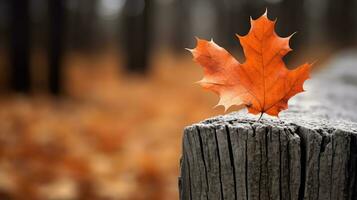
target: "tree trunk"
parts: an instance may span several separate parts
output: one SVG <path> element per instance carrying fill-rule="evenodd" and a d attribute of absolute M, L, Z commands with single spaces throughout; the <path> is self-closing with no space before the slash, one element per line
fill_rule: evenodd
<path fill-rule="evenodd" d="M 12 89 L 18 92 L 28 92 L 30 88 L 30 21 L 29 0 L 10 0 L 11 12 L 11 21 L 10 25 L 11 31 L 11 36 L 10 40 L 11 56 L 11 85 Z"/>
<path fill-rule="evenodd" d="M 288 199 L 297 200 L 305 199 L 318 200 L 332 199 L 337 200 L 357 200 L 357 123 L 353 122 L 357 120 L 357 116 L 354 112 L 357 105 L 357 74 L 352 67 L 356 60 L 351 52 L 351 56 L 342 56 L 331 63 L 337 66 L 313 78 L 307 85 L 307 92 L 298 96 L 291 103 L 289 110 L 282 113 L 279 119 L 266 116 L 257 123 L 258 117 L 241 113 L 234 113 L 209 119 L 185 128 L 183 139 L 183 150 L 181 162 L 181 175 L 179 179 L 180 200 L 214 200 L 221 199 L 232 200 L 279 199 L 284 200 Z"/>
<path fill-rule="evenodd" d="M 51 94 L 57 95 L 60 93 L 61 85 L 61 68 L 63 56 L 64 48 L 64 37 L 65 33 L 64 29 L 65 27 L 64 23 L 65 19 L 65 0 L 52 0 L 49 2 L 50 18 L 50 32 L 49 51 L 49 89 Z"/>
<path fill-rule="evenodd" d="M 153 10 L 153 3 L 149 0 L 130 0 L 132 1 L 127 1 L 124 7 L 124 15 L 123 19 L 124 29 L 124 44 L 126 60 L 126 68 L 128 72 L 138 73 L 145 74 L 148 70 L 149 66 L 149 57 L 151 37 L 152 18 Z"/>
<path fill-rule="evenodd" d="M 356 22 L 354 17 L 357 4 L 355 0 L 341 0 L 339 1 L 329 0 L 328 5 L 326 19 L 326 24 L 327 28 L 326 32 L 329 37 L 329 41 L 334 44 L 338 47 L 348 47 L 353 45 L 356 39 L 356 30 L 355 26 Z"/>

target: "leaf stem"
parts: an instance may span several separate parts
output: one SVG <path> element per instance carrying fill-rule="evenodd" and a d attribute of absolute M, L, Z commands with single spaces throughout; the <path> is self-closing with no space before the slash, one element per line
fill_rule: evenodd
<path fill-rule="evenodd" d="M 256 121 L 259 122 L 260 121 L 264 113 L 265 112 L 261 112 L 261 114 L 258 120 Z"/>

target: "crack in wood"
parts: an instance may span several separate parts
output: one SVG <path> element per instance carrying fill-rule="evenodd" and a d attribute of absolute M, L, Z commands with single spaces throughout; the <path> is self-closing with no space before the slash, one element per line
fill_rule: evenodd
<path fill-rule="evenodd" d="M 228 127 L 226 124 L 225 128 L 227 135 L 227 139 L 229 154 L 230 161 L 233 173 L 234 189 L 234 199 L 237 200 L 237 193 L 236 184 L 237 186 L 236 180 L 235 167 L 234 165 L 235 161 L 234 161 L 232 145 L 231 141 L 230 132 Z"/>
<path fill-rule="evenodd" d="M 270 132 L 272 131 L 267 128 L 266 130 L 265 139 L 265 146 L 266 150 L 265 148 L 266 158 L 266 165 L 265 163 L 267 174 L 267 178 L 269 182 L 270 180 L 270 175 L 269 164 L 268 166 L 269 162 L 269 158 L 268 153 L 269 155 L 268 145 L 269 141 L 268 140 L 269 136 L 269 132 Z M 271 194 L 271 190 L 269 186 L 267 191 L 268 195 L 268 199 L 270 199 Z"/>
<path fill-rule="evenodd" d="M 246 134 L 245 147 L 245 186 L 246 196 L 246 200 L 250 199 L 248 197 L 248 190 L 249 192 L 248 187 L 248 133 Z"/>
<path fill-rule="evenodd" d="M 332 151 L 332 156 L 331 160 L 332 158 L 331 165 L 331 170 L 330 174 L 331 176 L 330 181 L 331 179 L 330 185 L 334 184 L 333 183 L 332 180 L 333 182 L 333 178 L 332 176 L 333 172 L 334 160 L 334 147 L 335 149 L 334 144 L 334 139 L 335 138 L 331 137 Z M 331 199 L 332 195 L 332 187 L 330 190 L 330 200 L 333 200 Z"/>
<path fill-rule="evenodd" d="M 185 130 L 183 142 L 183 155 L 181 163 L 181 175 L 179 179 L 180 200 L 214 200 L 218 199 L 225 200 L 262 200 L 269 199 L 274 200 L 279 199 L 302 200 L 307 199 L 354 200 L 357 196 L 356 187 L 357 177 L 357 133 L 344 130 L 321 128 L 312 129 L 293 124 L 275 124 L 255 123 L 248 120 L 243 122 L 231 120 L 225 122 L 212 120 L 211 124 L 197 124 Z"/>
<path fill-rule="evenodd" d="M 209 189 L 208 176 L 206 162 L 204 156 L 203 145 L 202 140 L 201 133 L 198 127 L 196 127 L 196 130 L 198 134 L 200 147 L 201 151 L 201 155 L 204 167 L 205 176 L 206 180 L 206 199 L 208 200 L 208 193 Z"/>
<path fill-rule="evenodd" d="M 306 141 L 302 135 L 299 128 L 297 128 L 296 131 L 300 138 L 300 145 L 301 155 L 300 164 L 301 168 L 300 181 L 300 185 L 298 197 L 298 200 L 303 200 L 305 195 L 306 174 L 306 162 L 307 164 L 306 157 Z"/>
<path fill-rule="evenodd" d="M 219 172 L 220 189 L 221 191 L 221 200 L 224 200 L 223 185 L 222 180 L 222 176 L 221 161 L 220 151 L 219 148 L 217 136 L 217 132 L 216 130 L 214 131 L 216 144 L 218 158 Z"/>
<path fill-rule="evenodd" d="M 190 170 L 191 172 L 190 165 L 190 164 L 188 160 L 187 161 L 188 170 L 189 178 L 189 184 L 190 182 L 189 186 L 191 186 L 189 188 L 190 200 L 193 200 L 192 189 L 192 184 L 190 183 L 192 183 L 191 179 L 192 181 Z"/>
<path fill-rule="evenodd" d="M 291 187 L 290 182 L 291 182 L 290 178 L 291 174 L 290 173 L 290 169 L 291 165 L 290 164 L 291 160 L 290 151 L 290 140 L 287 140 L 287 165 L 288 177 L 287 177 L 289 185 L 288 183 L 288 194 L 289 200 L 291 200 L 292 199 L 291 194 Z M 287 132 L 289 133 L 291 132 L 287 129 L 284 129 L 284 132 L 287 133 Z M 288 139 L 288 136 L 287 137 Z"/>
<path fill-rule="evenodd" d="M 279 129 L 278 142 L 279 140 L 279 199 L 282 200 L 282 166 L 281 168 L 282 164 L 282 159 L 281 148 L 282 150 L 281 145 L 281 133 Z"/>
<path fill-rule="evenodd" d="M 350 143 L 350 155 L 348 163 L 348 171 L 350 175 L 348 178 L 347 182 L 348 184 L 347 188 L 348 188 L 349 199 L 352 200 L 357 199 L 357 173 L 355 169 L 357 168 L 357 135 L 352 135 Z"/>
<path fill-rule="evenodd" d="M 261 188 L 262 172 L 263 172 L 262 167 L 262 161 L 263 157 L 262 152 L 262 143 L 260 139 L 259 143 L 260 141 L 260 150 L 259 148 L 260 152 L 260 161 L 259 165 L 260 165 L 259 182 L 259 191 L 258 189 L 259 193 L 259 200 L 261 199 L 261 194 L 260 190 L 261 192 Z"/>

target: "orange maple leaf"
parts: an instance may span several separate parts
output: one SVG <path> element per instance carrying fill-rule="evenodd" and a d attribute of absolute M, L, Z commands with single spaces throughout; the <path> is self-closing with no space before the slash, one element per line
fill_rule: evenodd
<path fill-rule="evenodd" d="M 266 11 L 261 17 L 256 20 L 251 20 L 251 27 L 249 33 L 244 36 L 237 35 L 243 48 L 246 59 L 243 64 L 239 63 L 231 54 L 211 40 L 211 41 L 202 40 L 197 38 L 197 47 L 191 50 L 195 62 L 199 63 L 204 69 L 204 78 L 199 83 L 205 88 L 211 90 L 219 95 L 220 99 L 218 105 L 223 105 L 226 110 L 233 105 L 237 105 L 239 109 L 247 106 L 249 113 L 253 114 L 266 113 L 273 116 L 278 116 L 279 112 L 288 108 L 288 101 L 292 96 L 304 91 L 303 86 L 304 81 L 309 78 L 311 64 L 306 63 L 293 70 L 287 69 L 282 59 L 288 52 L 292 50 L 289 46 L 289 41 L 291 36 L 284 38 L 278 36 L 274 30 L 276 21 L 269 20 Z"/>

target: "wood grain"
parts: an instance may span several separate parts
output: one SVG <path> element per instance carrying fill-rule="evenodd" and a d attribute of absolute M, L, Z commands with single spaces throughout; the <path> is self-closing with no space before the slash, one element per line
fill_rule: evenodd
<path fill-rule="evenodd" d="M 321 74 L 307 84 L 309 92 L 296 98 L 291 104 L 289 110 L 281 114 L 280 118 L 265 117 L 257 123 L 257 117 L 240 112 L 215 117 L 192 125 L 185 128 L 182 151 L 181 174 L 179 181 L 181 200 L 269 200 L 301 200 L 305 199 L 314 200 L 357 200 L 357 122 L 357 116 L 354 112 L 357 106 L 357 89 L 356 85 L 346 82 L 346 76 L 357 78 L 357 73 L 353 72 L 351 68 L 343 68 L 338 71 L 331 69 Z"/>

